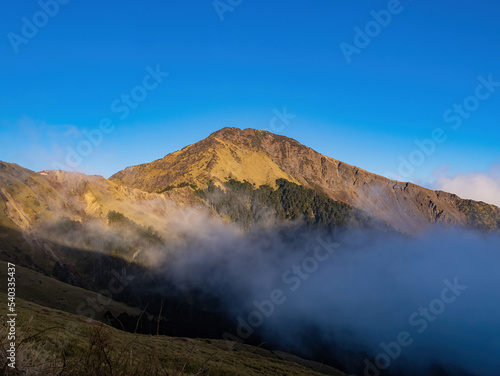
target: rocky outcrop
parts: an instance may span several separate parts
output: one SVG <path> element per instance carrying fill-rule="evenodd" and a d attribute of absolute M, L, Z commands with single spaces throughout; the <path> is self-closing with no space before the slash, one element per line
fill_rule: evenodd
<path fill-rule="evenodd" d="M 253 129 L 223 128 L 201 141 L 170 154 L 154 162 L 128 168 L 112 176 L 110 180 L 116 183 L 152 192 L 159 191 L 167 186 L 185 182 L 204 187 L 211 181 L 220 182 L 232 178 L 241 181 L 245 180 L 256 185 L 267 184 L 273 185 L 276 179 L 283 178 L 325 193 L 333 199 L 347 203 L 365 211 L 370 215 L 386 222 L 399 231 L 411 233 L 433 223 L 448 225 L 463 226 L 467 225 L 487 229 L 496 227 L 500 218 L 500 209 L 492 205 L 472 201 L 467 205 L 456 195 L 440 191 L 434 191 L 410 183 L 391 180 L 321 154 L 293 139 L 268 132 Z"/>

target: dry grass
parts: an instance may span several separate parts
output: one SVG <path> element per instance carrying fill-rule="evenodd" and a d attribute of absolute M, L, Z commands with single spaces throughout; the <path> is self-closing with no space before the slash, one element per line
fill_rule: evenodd
<path fill-rule="evenodd" d="M 240 344 L 229 346 L 224 340 L 207 340 L 133 334 L 120 331 L 96 321 L 87 322 L 83 317 L 44 307 L 19 299 L 17 303 L 17 348 L 16 371 L 8 368 L 6 362 L 6 307 L 0 306 L 1 321 L 0 330 L 0 375 L 55 375 L 59 376 L 76 375 L 132 376 L 137 375 L 166 376 L 179 376 L 202 375 L 220 376 L 239 375 L 243 376 L 262 375 L 319 376 L 324 374 L 345 375 L 325 366 L 320 373 L 297 363 L 280 359 L 273 353 L 262 349 Z M 320 367 L 315 363 L 302 361 L 310 367 Z M 0 301 L 6 302 L 6 294 L 0 294 Z"/>
<path fill-rule="evenodd" d="M 103 313 L 109 311 L 115 315 L 124 312 L 132 316 L 140 315 L 141 311 L 137 308 L 133 308 L 119 302 L 113 300 L 104 307 L 99 302 L 98 293 L 64 283 L 52 277 L 49 277 L 30 269 L 16 265 L 16 275 L 17 297 L 42 305 L 46 307 L 72 313 L 77 313 L 77 307 L 88 299 L 96 299 L 96 304 L 104 309 L 96 313 L 96 320 L 104 320 Z M 0 279 L 6 280 L 7 276 L 7 262 L 0 261 Z M 104 297 L 100 301 L 105 301 L 108 299 Z"/>

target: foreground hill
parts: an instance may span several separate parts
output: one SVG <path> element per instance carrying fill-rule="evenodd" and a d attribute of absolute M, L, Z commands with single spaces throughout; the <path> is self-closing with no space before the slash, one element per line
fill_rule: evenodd
<path fill-rule="evenodd" d="M 334 200 L 340 201 L 353 206 L 382 221 L 399 231 L 410 233 L 418 230 L 429 224 L 437 223 L 446 225 L 465 226 L 486 229 L 497 229 L 500 225 L 500 208 L 485 203 L 462 199 L 455 195 L 446 192 L 429 190 L 411 183 L 404 183 L 388 179 L 323 155 L 289 138 L 253 129 L 223 128 L 207 138 L 153 162 L 127 168 L 113 175 L 110 180 L 118 184 L 152 192 L 160 192 L 170 188 L 190 184 L 200 188 L 205 188 L 212 182 L 221 186 L 229 179 L 248 182 L 257 186 L 265 184 L 275 185 L 276 180 L 284 179 L 324 193 Z"/>
<path fill-rule="evenodd" d="M 260 375 L 264 376 L 281 375 L 312 376 L 328 375 L 341 376 L 347 375 L 331 367 L 303 359 L 286 353 L 270 351 L 232 342 L 228 344 L 223 340 L 209 340 L 143 335 L 123 332 L 93 320 L 87 320 L 80 316 L 38 305 L 18 298 L 17 303 L 18 316 L 16 321 L 17 337 L 16 370 L 9 370 L 4 352 L 0 356 L 0 368 L 5 375 L 94 375 L 98 376 L 113 375 L 179 375 L 208 374 L 216 376 L 231 375 Z M 0 328 L 1 346 L 7 349 L 7 325 L 5 319 Z M 0 307 L 0 316 L 5 317 L 7 310 L 6 304 Z M 0 301 L 7 301 L 7 294 L 0 293 Z"/>

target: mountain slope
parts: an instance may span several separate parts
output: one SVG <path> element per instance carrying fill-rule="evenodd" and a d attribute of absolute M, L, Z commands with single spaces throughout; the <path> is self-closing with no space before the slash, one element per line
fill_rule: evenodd
<path fill-rule="evenodd" d="M 9 228 L 18 228 L 25 231 L 30 229 L 38 224 L 65 217 L 78 221 L 82 221 L 94 218 L 99 219 L 104 219 L 109 211 L 113 210 L 122 213 L 139 224 L 147 226 L 161 223 L 161 220 L 169 216 L 176 206 L 193 206 L 199 202 L 190 188 L 182 189 L 162 195 L 146 192 L 136 189 L 118 185 L 100 176 L 92 176 L 74 172 L 56 171 L 49 171 L 47 175 L 43 175 L 13 164 L 0 162 L 0 209 L 0 225 Z"/>
<path fill-rule="evenodd" d="M 141 250 L 154 244 L 160 244 L 162 235 L 164 238 L 177 236 L 170 228 L 169 223 L 179 208 L 199 206 L 203 204 L 190 187 L 185 187 L 160 195 L 118 185 L 100 176 L 90 176 L 79 173 L 59 171 L 50 171 L 46 174 L 37 173 L 14 164 L 0 162 L 0 259 L 28 267 L 48 275 L 64 275 L 67 282 L 81 286 L 86 284 L 82 279 L 90 280 L 84 269 L 88 262 L 80 259 L 89 259 L 84 255 L 102 251 L 109 253 L 120 250 L 121 258 L 143 262 Z"/>
<path fill-rule="evenodd" d="M 238 374 L 244 376 L 258 375 L 269 376 L 277 375 L 318 376 L 326 375 L 347 376 L 347 374 L 329 366 L 297 357 L 290 354 L 217 339 L 209 340 L 146 335 L 124 332 L 92 320 L 63 311 L 46 307 L 17 297 L 17 341 L 16 365 L 19 372 L 4 371 L 6 375 L 126 375 L 182 375 L 205 374 L 225 376 Z M 8 350 L 7 335 L 8 326 L 4 324 L 0 328 L 0 345 Z M 2 356 L 0 362 L 0 369 L 6 370 L 6 357 Z M 0 315 L 5 316 L 7 312 L 7 305 L 1 305 Z M 0 300 L 7 302 L 7 296 L 4 292 L 0 292 Z"/>
<path fill-rule="evenodd" d="M 200 187 L 206 187 L 209 181 L 222 182 L 229 178 L 242 181 L 246 180 L 257 185 L 273 182 L 277 179 L 282 178 L 298 183 L 295 178 L 280 168 L 265 151 L 255 150 L 233 142 L 228 142 L 215 133 L 208 138 L 179 150 L 151 163 L 130 167 L 112 176 L 110 180 L 118 184 L 129 186 L 151 192 L 157 192 L 168 186 L 188 182 Z"/>
<path fill-rule="evenodd" d="M 240 181 L 245 180 L 256 185 L 269 184 L 274 186 L 277 179 L 285 179 L 325 193 L 333 199 L 349 204 L 403 232 L 414 232 L 429 224 L 436 223 L 447 225 L 469 226 L 486 229 L 495 229 L 499 227 L 500 219 L 500 210 L 495 206 L 469 200 L 463 200 L 454 194 L 426 189 L 411 183 L 404 183 L 388 179 L 323 155 L 287 137 L 253 129 L 223 128 L 205 139 L 153 162 L 127 168 L 113 175 L 110 180 L 116 183 L 152 192 L 158 192 L 169 186 L 173 186 L 183 183 L 189 183 L 204 188 L 212 181 L 219 185 L 231 178 Z"/>

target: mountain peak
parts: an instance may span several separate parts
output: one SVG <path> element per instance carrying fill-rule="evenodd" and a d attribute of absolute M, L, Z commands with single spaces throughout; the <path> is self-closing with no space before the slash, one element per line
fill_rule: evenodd
<path fill-rule="evenodd" d="M 223 136 L 227 134 L 240 132 L 244 131 L 240 128 L 236 127 L 224 127 L 220 129 L 212 133 L 211 133 L 209 137 L 219 137 Z"/>
<path fill-rule="evenodd" d="M 250 138 L 270 136 L 278 136 L 267 131 L 250 128 L 241 129 L 236 127 L 225 127 L 213 133 L 208 138 L 217 138 L 225 140 L 235 140 L 239 138 Z"/>
<path fill-rule="evenodd" d="M 151 192 L 156 192 L 190 184 L 202 189 L 211 182 L 222 186 L 229 179 L 247 181 L 257 187 L 264 184 L 275 186 L 277 179 L 285 179 L 289 181 L 326 194 L 332 199 L 346 203 L 362 210 L 371 216 L 386 222 L 396 229 L 405 232 L 413 232 L 431 223 L 439 223 L 451 225 L 466 225 L 471 220 L 469 214 L 473 212 L 484 217 L 488 227 L 497 226 L 496 217 L 500 222 L 500 209 L 479 203 L 472 203 L 449 193 L 429 190 L 413 184 L 394 181 L 323 155 L 293 139 L 266 131 L 249 128 L 243 129 L 232 127 L 225 127 L 213 133 L 207 138 L 153 162 L 128 168 L 114 175 L 109 179 L 116 183 Z"/>
<path fill-rule="evenodd" d="M 297 141 L 291 138 L 273 133 L 265 130 L 260 130 L 252 128 L 248 128 L 242 129 L 234 127 L 225 127 L 211 134 L 208 138 L 211 139 L 216 139 L 232 143 L 236 145 L 253 149 L 262 150 L 267 152 L 271 145 L 276 144 L 286 145 L 311 149 L 301 144 Z"/>

